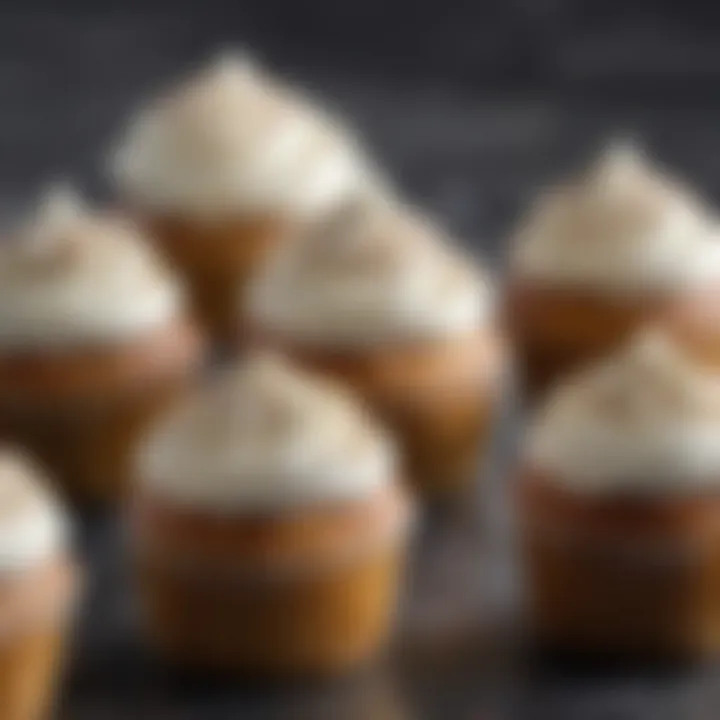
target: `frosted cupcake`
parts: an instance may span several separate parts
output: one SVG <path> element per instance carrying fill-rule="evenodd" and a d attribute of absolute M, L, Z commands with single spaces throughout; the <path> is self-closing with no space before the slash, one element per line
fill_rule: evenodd
<path fill-rule="evenodd" d="M 43 480 L 23 458 L 2 449 L 0 453 L 0 716 L 5 720 L 38 720 L 45 717 L 52 706 L 68 627 L 74 609 L 77 583 L 76 571 L 67 549 L 67 522 L 63 512 L 55 500 L 41 484 Z"/>
<path fill-rule="evenodd" d="M 404 452 L 407 478 L 425 495 L 448 497 L 473 487 L 480 452 L 488 440 L 490 421 L 496 404 L 503 365 L 502 345 L 494 324 L 492 290 L 487 277 L 448 243 L 441 231 L 407 209 L 386 203 L 372 202 L 348 206 L 287 244 L 273 257 L 250 290 L 248 317 L 257 341 L 278 347 L 311 367 L 338 377 L 361 395 L 393 431 Z"/>
<path fill-rule="evenodd" d="M 188 281 L 197 315 L 214 335 L 224 340 L 237 321 L 237 295 L 285 228 L 327 212 L 334 204 L 364 188 L 369 174 L 352 137 L 331 118 L 305 98 L 242 55 L 226 55 L 149 106 L 136 117 L 116 157 L 114 174 L 124 199 L 149 226 L 159 246 Z"/>
<path fill-rule="evenodd" d="M 691 658 L 720 653 L 720 499 L 717 492 L 720 475 L 720 373 L 701 367 L 664 334 L 646 333 L 618 354 L 573 379 L 551 395 L 531 429 L 521 475 L 519 507 L 531 626 L 541 640 L 562 648 L 612 655 Z"/>
<path fill-rule="evenodd" d="M 0 436 L 28 448 L 66 493 L 83 500 L 113 499 L 122 493 L 127 479 L 127 460 L 137 432 L 151 415 L 184 387 L 199 365 L 201 354 L 197 337 L 184 315 L 180 294 L 175 283 L 132 226 L 106 213 L 88 210 L 72 193 L 50 193 L 32 219 L 16 230 L 0 247 Z"/>
<path fill-rule="evenodd" d="M 720 247 L 716 223 L 705 206 L 684 187 L 649 164 L 639 151 L 629 146 L 614 146 L 579 184 L 564 186 L 542 198 L 518 237 L 512 262 L 508 295 L 508 313 L 520 365 L 530 396 L 539 396 L 561 376 L 617 349 L 639 327 L 687 301 L 707 307 L 709 290 L 717 292 L 720 275 Z"/>
<path fill-rule="evenodd" d="M 390 633 L 407 537 L 409 508 L 400 488 L 391 445 L 349 395 L 323 380 L 301 373 L 276 357 L 253 356 L 247 363 L 225 370 L 209 387 L 179 405 L 157 424 L 141 448 L 138 466 L 139 481 L 131 518 L 132 536 L 148 633 L 155 647 L 172 662 L 206 670 L 277 676 L 335 673 L 367 661 L 380 651 Z"/>

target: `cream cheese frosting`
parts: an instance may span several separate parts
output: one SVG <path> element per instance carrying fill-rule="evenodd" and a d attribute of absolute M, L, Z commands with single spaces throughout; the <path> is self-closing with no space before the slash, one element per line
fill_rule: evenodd
<path fill-rule="evenodd" d="M 335 119 L 277 80 L 245 54 L 226 54 L 216 59 L 210 66 L 139 113 L 113 158 L 113 174 L 121 189 L 134 201 L 153 210 L 179 212 L 202 217 L 249 212 L 285 212 L 303 215 L 322 212 L 344 197 L 363 190 L 373 174 L 354 137 L 339 126 Z"/>
<path fill-rule="evenodd" d="M 262 353 L 222 372 L 210 387 L 200 391 L 159 422 L 139 451 L 138 474 L 146 490 L 179 503 L 216 510 L 273 511 L 285 508 L 364 499 L 396 478 L 393 445 L 354 398 L 328 381 L 302 372 L 277 356 Z"/>
<path fill-rule="evenodd" d="M 0 576 L 7 572 L 18 571 L 43 564 L 64 551 L 68 538 L 68 520 L 60 504 L 44 484 L 44 480 L 24 457 L 8 450 L 0 450 Z"/>
<path fill-rule="evenodd" d="M 128 338 L 166 323 L 181 312 L 182 298 L 176 283 L 134 228 L 120 219 L 86 208 L 78 196 L 65 189 L 53 189 L 42 201 L 37 213 L 13 232 L 13 237 L 0 246 L 0 348 L 18 349 L 112 342 Z"/>
<path fill-rule="evenodd" d="M 305 229 L 291 242 L 284 243 L 255 281 L 249 291 L 249 316 L 260 328 L 306 342 L 322 344 L 360 346 L 381 342 L 430 340 L 474 331 L 492 316 L 493 292 L 488 278 L 467 258 L 444 242 L 441 231 L 423 218 L 398 205 L 376 199 L 348 204 L 328 218 Z"/>
<path fill-rule="evenodd" d="M 720 487 L 720 375 L 696 364 L 668 337 L 656 329 L 644 332 L 619 354 L 596 367 L 582 373 L 558 390 L 541 411 L 529 433 L 528 458 L 530 466 L 556 481 L 576 490 L 592 492 L 678 492 Z"/>
<path fill-rule="evenodd" d="M 512 260 L 516 274 L 553 285 L 580 287 L 602 292 L 626 294 L 676 291 L 684 286 L 720 280 L 720 235 L 717 221 L 702 201 L 683 185 L 653 166 L 638 148 L 625 142 L 608 147 L 598 163 L 580 182 L 558 188 L 542 196 L 519 233 Z"/>

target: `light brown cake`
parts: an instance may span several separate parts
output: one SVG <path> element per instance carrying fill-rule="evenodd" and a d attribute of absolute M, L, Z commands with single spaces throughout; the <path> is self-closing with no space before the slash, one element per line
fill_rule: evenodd
<path fill-rule="evenodd" d="M 275 256 L 253 286 L 248 314 L 251 330 L 243 342 L 274 346 L 309 367 L 327 373 L 349 385 L 393 431 L 403 453 L 407 479 L 425 497 L 459 497 L 474 487 L 480 457 L 487 444 L 505 370 L 505 354 L 502 339 L 492 318 L 492 292 L 489 283 L 461 253 L 444 244 L 439 231 L 405 209 L 378 199 L 346 208 L 321 225 L 307 231 Z"/>
<path fill-rule="evenodd" d="M 390 448 L 362 411 L 332 385 L 300 373 L 276 358 L 261 357 L 227 371 L 214 386 L 169 414 L 151 434 L 139 460 L 139 484 L 131 512 L 131 534 L 149 640 L 169 661 L 204 670 L 276 677 L 334 674 L 369 661 L 381 651 L 390 634 L 404 561 L 409 517 L 408 501 L 396 484 Z"/>
<path fill-rule="evenodd" d="M 21 228 L 0 251 L 0 438 L 26 447 L 49 472 L 62 491 L 81 501 L 114 500 L 123 494 L 128 480 L 128 461 L 137 436 L 145 423 L 169 400 L 183 391 L 199 369 L 204 355 L 198 334 L 185 317 L 181 298 L 170 275 L 138 237 L 135 230 L 116 217 L 83 208 L 74 197 L 53 194 L 30 225 Z"/>
<path fill-rule="evenodd" d="M 518 504 L 530 626 L 539 640 L 552 646 L 587 653 L 647 659 L 691 659 L 720 654 L 720 512 L 717 490 L 720 440 L 720 373 L 704 368 L 665 335 L 647 335 L 601 365 L 588 370 L 550 395 L 532 429 L 518 487 Z"/>
<path fill-rule="evenodd" d="M 575 184 L 557 188 L 542 198 L 520 232 L 513 251 L 505 303 L 505 314 L 516 353 L 517 364 L 531 402 L 540 398 L 557 380 L 619 349 L 637 329 L 674 311 L 674 307 L 716 294 L 720 279 L 720 261 L 716 222 L 708 208 L 682 185 L 651 166 L 637 149 L 625 146 L 610 148 L 597 167 Z"/>
<path fill-rule="evenodd" d="M 158 247 L 185 279 L 197 317 L 214 337 L 224 343 L 231 335 L 243 309 L 237 305 L 248 280 L 288 229 L 324 213 L 343 198 L 363 190 L 372 173 L 351 133 L 306 97 L 260 67 L 248 57 L 239 54 L 222 57 L 137 114 L 114 160 L 113 170 L 123 202 L 147 226 Z"/>
<path fill-rule="evenodd" d="M 78 574 L 65 548 L 66 525 L 60 509 L 42 487 L 35 470 L 22 459 L 4 450 L 0 456 L 0 716 L 5 720 L 44 720 L 51 711 L 61 670 L 68 627 L 73 615 L 78 586 Z"/>

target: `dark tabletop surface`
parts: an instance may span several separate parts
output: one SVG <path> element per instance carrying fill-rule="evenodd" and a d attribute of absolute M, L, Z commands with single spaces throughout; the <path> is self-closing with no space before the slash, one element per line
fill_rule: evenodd
<path fill-rule="evenodd" d="M 720 55 L 716 41 L 720 24 L 709 2 L 571 2 L 567 0 L 514 0 L 480 3 L 365 0 L 351 6 L 337 0 L 292 3 L 270 0 L 243 3 L 131 2 L 105 4 L 14 2 L 0 9 L 0 210 L 15 214 L 46 181 L 68 178 L 99 198 L 108 196 L 103 177 L 103 153 L 132 105 L 168 78 L 193 65 L 216 46 L 242 39 L 264 50 L 265 58 L 328 98 L 353 121 L 407 195 L 434 213 L 471 247 L 501 269 L 505 242 L 519 209 L 553 177 L 583 161 L 610 135 L 640 136 L 666 162 L 693 179 L 713 200 L 720 201 L 720 105 L 716 92 Z M 395 650 L 382 666 L 322 687 L 220 687 L 171 675 L 149 655 L 136 628 L 132 594 L 123 562 L 121 522 L 111 515 L 81 514 L 80 546 L 88 569 L 88 592 L 58 714 L 60 720 L 229 720 L 233 718 L 335 720 L 411 718 L 449 720 L 702 720 L 720 715 L 720 672 L 712 668 L 619 670 L 576 666 L 533 654 L 522 636 L 508 497 L 519 414 L 510 407 L 498 423 L 496 447 L 484 466 L 475 503 L 461 511 L 429 515 L 420 534 Z"/>

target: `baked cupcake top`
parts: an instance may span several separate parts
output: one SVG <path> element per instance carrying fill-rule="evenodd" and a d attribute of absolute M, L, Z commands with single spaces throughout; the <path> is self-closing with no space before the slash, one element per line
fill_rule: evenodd
<path fill-rule="evenodd" d="M 275 355 L 258 354 L 220 374 L 209 388 L 200 391 L 158 423 L 139 452 L 139 476 L 146 489 L 170 500 L 219 511 L 272 511 L 333 502 L 363 500 L 396 478 L 392 445 L 352 396 L 325 380 L 302 372 Z"/>
<path fill-rule="evenodd" d="M 720 278 L 720 235 L 707 207 L 683 185 L 652 166 L 640 150 L 626 143 L 609 147 L 597 163 L 580 182 L 560 187 L 541 197 L 517 238 L 513 260 L 515 272 L 520 276 L 551 285 L 578 287 L 606 293 L 628 294 L 666 292 Z"/>
<path fill-rule="evenodd" d="M 0 245 L 0 347 L 18 350 L 120 341 L 168 322 L 181 311 L 182 297 L 174 281 L 134 228 L 119 218 L 86 208 L 77 196 L 67 190 L 54 190 L 44 198 L 34 216 L 16 230 L 12 238 Z"/>
<path fill-rule="evenodd" d="M 488 278 L 458 250 L 452 248 L 440 230 L 408 210 L 388 202 L 375 200 L 350 203 L 325 220 L 303 230 L 300 236 L 283 244 L 251 287 L 249 296 L 250 318 L 262 329 L 305 342 L 337 346 L 364 346 L 379 342 L 425 341 L 473 331 L 490 319 L 493 295 Z"/>
<path fill-rule="evenodd" d="M 113 174 L 122 191 L 141 207 L 202 217 L 246 213 L 286 212 L 302 214 L 320 212 L 368 182 L 368 167 L 353 138 L 338 126 L 335 120 L 261 68 L 244 54 L 223 55 L 208 67 L 137 114 L 114 159 Z"/>
<path fill-rule="evenodd" d="M 24 457 L 2 448 L 0 452 L 0 574 L 37 566 L 54 558 L 65 550 L 68 532 L 68 521 L 59 503 L 44 484 L 44 479 Z"/>
<path fill-rule="evenodd" d="M 663 332 L 648 329 L 619 354 L 574 378 L 555 392 L 541 411 L 530 431 L 528 458 L 530 467 L 557 482 L 579 491 L 598 492 L 644 492 L 687 491 L 720 486 L 720 374 L 700 366 Z"/>

